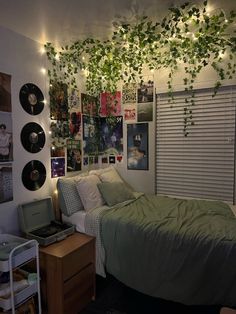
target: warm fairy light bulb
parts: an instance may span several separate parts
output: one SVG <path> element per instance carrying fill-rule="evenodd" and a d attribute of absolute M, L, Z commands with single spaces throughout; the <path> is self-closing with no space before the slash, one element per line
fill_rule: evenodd
<path fill-rule="evenodd" d="M 55 150 L 55 146 L 52 146 L 52 150 Z"/>
<path fill-rule="evenodd" d="M 46 74 L 46 69 L 45 68 L 41 68 L 41 72 L 44 74 Z"/>
<path fill-rule="evenodd" d="M 43 47 L 40 48 L 40 53 L 43 54 L 47 53 L 46 52 L 46 49 Z"/>
<path fill-rule="evenodd" d="M 47 100 L 45 98 L 42 102 L 46 105 L 47 104 Z"/>
<path fill-rule="evenodd" d="M 50 136 L 52 133 L 52 131 L 47 132 L 49 133 Z"/>
<path fill-rule="evenodd" d="M 54 194 L 57 195 L 58 194 L 58 190 L 56 190 L 58 189 L 54 190 Z"/>

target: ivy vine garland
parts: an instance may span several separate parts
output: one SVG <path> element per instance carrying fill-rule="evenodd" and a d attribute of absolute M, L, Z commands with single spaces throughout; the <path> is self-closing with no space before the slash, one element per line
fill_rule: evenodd
<path fill-rule="evenodd" d="M 121 21 L 113 22 L 114 30 L 111 38 L 104 41 L 92 38 L 77 41 L 72 44 L 62 47 L 58 53 L 52 43 L 45 43 L 46 53 L 51 66 L 48 72 L 50 83 L 57 82 L 62 82 L 74 88 L 77 87 L 77 78 L 80 71 L 84 72 L 86 76 L 86 88 L 89 95 L 97 96 L 103 91 L 115 92 L 120 81 L 126 83 L 142 81 L 142 74 L 144 69 L 155 70 L 166 68 L 170 71 L 167 83 L 170 99 L 170 103 L 174 103 L 173 90 L 173 78 L 180 65 L 183 66 L 186 75 L 183 80 L 185 90 L 189 92 L 189 98 L 185 99 L 186 104 L 184 111 L 184 135 L 188 136 L 188 127 L 194 124 L 192 118 L 192 108 L 194 104 L 194 96 L 193 85 L 198 75 L 208 64 L 217 72 L 218 79 L 215 84 L 214 94 L 216 93 L 222 80 L 235 78 L 236 64 L 236 39 L 234 26 L 236 18 L 236 14 L 233 10 L 227 16 L 221 8 L 211 12 L 207 12 L 207 0 L 198 6 L 186 3 L 179 7 L 169 8 L 168 14 L 160 21 L 150 21 L 147 16 L 139 17 L 134 25 Z"/>

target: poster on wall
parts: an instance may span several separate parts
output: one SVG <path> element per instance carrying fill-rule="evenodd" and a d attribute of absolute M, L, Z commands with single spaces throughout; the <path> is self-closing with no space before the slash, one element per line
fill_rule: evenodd
<path fill-rule="evenodd" d="M 50 98 L 50 118 L 53 120 L 68 120 L 68 94 L 67 85 L 62 83 L 55 83 L 50 86 L 49 92 Z"/>
<path fill-rule="evenodd" d="M 136 122 L 136 103 L 128 103 L 123 106 L 124 117 L 124 121 L 128 123 L 131 122 Z"/>
<path fill-rule="evenodd" d="M 0 72 L 0 111 L 7 112 L 12 112 L 11 97 L 11 75 L 10 75 Z"/>
<path fill-rule="evenodd" d="M 70 112 L 69 129 L 69 131 L 70 137 L 76 140 L 80 139 L 81 138 L 82 118 L 81 112 L 72 111 L 74 112 Z"/>
<path fill-rule="evenodd" d="M 81 141 L 79 140 L 75 140 L 69 139 L 71 140 L 67 140 L 67 172 L 78 171 L 80 171 L 82 166 L 81 163 L 82 163 L 81 148 Z"/>
<path fill-rule="evenodd" d="M 8 202 L 13 200 L 13 190 L 12 171 L 12 164 L 0 164 L 0 203 Z"/>
<path fill-rule="evenodd" d="M 0 203 L 7 202 L 13 200 L 13 190 L 12 167 L 12 163 L 8 163 L 13 161 L 13 152 L 12 129 L 12 114 L 11 91 L 11 75 L 4 73 L 0 72 Z"/>
<path fill-rule="evenodd" d="M 113 155 L 122 154 L 123 152 L 123 117 L 121 116 L 115 116 L 117 117 L 111 116 L 113 117 L 106 117 L 100 118 L 100 134 L 101 138 L 100 143 L 101 143 L 100 148 L 100 152 L 108 154 L 115 154 Z"/>
<path fill-rule="evenodd" d="M 148 123 L 137 123 L 135 124 L 128 124 L 127 127 L 127 168 L 130 170 L 148 170 L 149 165 L 148 164 Z"/>
<path fill-rule="evenodd" d="M 100 123 L 99 117 L 96 117 L 85 115 L 84 114 L 82 119 L 83 121 L 83 149 L 84 155 L 96 155 L 101 149 L 100 138 L 100 134 L 99 121 Z"/>
<path fill-rule="evenodd" d="M 113 116 L 117 116 L 121 115 L 121 92 L 119 91 L 117 91 L 113 93 L 107 92 L 101 93 L 100 98 L 101 105 L 100 114 L 101 117 Z"/>
<path fill-rule="evenodd" d="M 148 102 L 146 103 L 138 103 L 137 106 L 137 122 L 146 122 L 153 121 L 153 102 Z"/>
<path fill-rule="evenodd" d="M 144 103 L 153 102 L 154 96 L 154 82 L 151 80 L 146 81 L 148 82 L 142 81 L 141 82 L 138 87 L 138 103 Z"/>
<path fill-rule="evenodd" d="M 137 84 L 135 83 L 125 83 L 122 89 L 122 102 L 123 104 L 132 103 L 136 103 L 137 101 Z"/>
<path fill-rule="evenodd" d="M 81 107 L 80 94 L 79 90 L 78 90 L 74 88 L 70 88 L 68 91 L 68 106 L 70 111 L 74 110 L 75 111 L 81 111 Z"/>
<path fill-rule="evenodd" d="M 98 116 L 99 108 L 99 103 L 97 98 L 93 96 L 87 95 L 88 94 L 81 93 L 81 97 L 82 113 L 86 115 L 94 116 Z"/>
<path fill-rule="evenodd" d="M 62 177 L 60 176 L 65 176 L 65 158 L 60 157 L 58 158 L 51 158 L 51 178 Z"/>

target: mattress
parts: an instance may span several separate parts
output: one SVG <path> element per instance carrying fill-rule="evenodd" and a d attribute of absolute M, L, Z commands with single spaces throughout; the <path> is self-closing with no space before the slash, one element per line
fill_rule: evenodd
<path fill-rule="evenodd" d="M 85 223 L 86 211 L 80 210 L 82 211 L 78 211 L 70 216 L 69 217 L 65 215 L 62 212 L 62 221 L 66 223 L 70 223 L 74 225 L 76 229 L 77 232 L 85 233 Z"/>

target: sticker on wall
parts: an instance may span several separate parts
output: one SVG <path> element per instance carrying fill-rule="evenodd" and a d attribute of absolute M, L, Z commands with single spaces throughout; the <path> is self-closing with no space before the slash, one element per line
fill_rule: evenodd
<path fill-rule="evenodd" d="M 42 162 L 41 162 L 37 160 L 33 160 L 29 162 L 28 162 L 23 169 L 22 174 L 22 180 L 23 184 L 28 190 L 33 191 L 37 190 L 42 187 L 46 179 L 46 169 Z"/>
<path fill-rule="evenodd" d="M 27 83 L 22 86 L 20 90 L 19 97 L 21 105 L 25 111 L 29 114 L 33 115 L 37 115 L 41 113 L 44 108 L 44 97 L 42 92 L 39 87 L 34 84 L 30 83 Z"/>
<path fill-rule="evenodd" d="M 21 142 L 23 146 L 28 152 L 32 153 L 36 153 L 42 150 L 45 144 L 45 140 L 46 140 L 44 131 L 40 125 L 34 122 L 30 122 L 25 125 L 22 129 L 21 134 Z"/>

